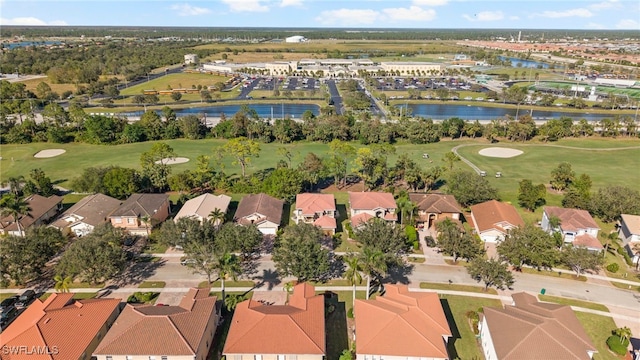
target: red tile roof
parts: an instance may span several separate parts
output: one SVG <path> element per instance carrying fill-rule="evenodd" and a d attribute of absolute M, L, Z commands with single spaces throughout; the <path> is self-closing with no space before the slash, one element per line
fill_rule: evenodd
<path fill-rule="evenodd" d="M 335 218 L 325 215 L 324 215 L 315 220 L 313 224 L 314 225 L 323 229 L 336 229 L 337 227 L 337 223 Z"/>
<path fill-rule="evenodd" d="M 315 294 L 314 287 L 305 283 L 295 285 L 293 293 L 289 298 L 288 305 L 277 305 L 251 300 L 245 301 L 237 305 L 225 343 L 223 354 L 303 354 L 326 355 L 324 308 L 324 296 Z"/>
<path fill-rule="evenodd" d="M 64 360 L 81 358 L 84 352 L 88 357 L 94 349 L 89 347 L 100 330 L 114 313 L 118 311 L 120 299 L 104 299 L 72 300 L 73 293 L 53 293 L 44 302 L 38 299 L 27 308 L 0 336 L 0 347 L 25 346 L 30 347 L 47 347 L 53 353 L 39 356 L 24 353 L 8 355 L 2 354 L 2 360 L 26 360 L 43 359 Z"/>
<path fill-rule="evenodd" d="M 599 229 L 599 227 L 588 211 L 584 210 L 569 208 L 564 208 L 553 206 L 544 206 L 544 212 L 550 217 L 554 216 L 560 218 L 560 226 L 563 231 L 577 231 L 581 229 Z"/>
<path fill-rule="evenodd" d="M 303 215 L 307 215 L 309 216 L 326 211 L 336 211 L 335 196 L 332 194 L 303 193 L 296 196 L 296 210 L 301 210 Z"/>
<path fill-rule="evenodd" d="M 487 322 L 496 353 L 499 359 L 508 360 L 571 359 L 590 360 L 588 351 L 596 352 L 596 349 L 575 315 L 569 306 L 538 302 L 535 296 L 524 293 L 519 293 L 512 296 L 515 302 L 515 306 L 507 306 L 503 309 L 484 307 L 483 315 Z"/>
<path fill-rule="evenodd" d="M 391 193 L 383 192 L 349 192 L 349 203 L 351 209 L 360 210 L 372 210 L 380 208 L 385 209 L 396 209 L 397 205 L 393 196 Z"/>
<path fill-rule="evenodd" d="M 361 213 L 351 217 L 350 222 L 351 220 L 351 224 L 354 229 L 359 227 L 366 223 L 366 222 L 371 219 L 375 217 L 374 216 L 368 213 Z"/>
<path fill-rule="evenodd" d="M 510 225 L 514 227 L 524 226 L 524 222 L 513 205 L 493 200 L 471 206 L 471 212 L 476 224 L 477 230 L 481 232 L 493 229 L 497 230 L 506 234 L 505 226 Z"/>
<path fill-rule="evenodd" d="M 603 245 L 596 238 L 589 234 L 582 234 L 577 236 L 576 236 L 572 243 L 574 246 L 579 247 L 584 247 L 590 249 L 597 249 L 599 250 L 604 249 Z"/>
<path fill-rule="evenodd" d="M 214 317 L 217 325 L 216 310 L 216 297 L 209 296 L 210 289 L 206 288 L 198 289 L 192 288 L 183 298 L 179 306 L 127 305 L 95 351 L 94 355 L 195 355 L 202 340 L 209 323 Z"/>
<path fill-rule="evenodd" d="M 403 285 L 385 285 L 386 291 L 385 296 L 370 300 L 356 300 L 355 306 L 356 332 L 356 354 L 361 355 L 384 355 L 389 356 L 443 359 L 449 358 L 444 338 L 452 336 L 449 326 L 437 293 L 429 292 L 409 292 L 408 287 Z"/>
<path fill-rule="evenodd" d="M 420 210 L 429 213 L 461 213 L 461 207 L 458 203 L 453 195 L 439 194 L 432 193 L 434 194 L 409 194 L 409 198 L 416 206 Z"/>

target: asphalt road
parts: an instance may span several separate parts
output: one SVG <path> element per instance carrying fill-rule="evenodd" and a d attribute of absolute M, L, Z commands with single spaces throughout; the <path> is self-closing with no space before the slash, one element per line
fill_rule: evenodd
<path fill-rule="evenodd" d="M 327 84 L 330 96 L 330 98 L 336 111 L 336 114 L 341 115 L 342 115 L 343 111 L 342 99 L 339 93 L 336 85 L 335 80 L 329 79 L 331 80 L 327 80 Z"/>

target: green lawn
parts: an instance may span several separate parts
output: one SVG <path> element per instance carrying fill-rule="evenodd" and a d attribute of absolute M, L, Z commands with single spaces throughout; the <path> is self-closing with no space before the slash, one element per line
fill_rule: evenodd
<path fill-rule="evenodd" d="M 424 282 L 420 282 L 420 289 L 446 290 L 457 291 L 471 292 L 497 295 L 497 290 L 490 288 L 486 291 L 485 291 L 483 286 L 464 285 L 454 284 L 434 283 Z"/>
<path fill-rule="evenodd" d="M 449 322 L 449 325 L 452 331 L 453 337 L 449 342 L 449 354 L 452 359 L 458 358 L 461 359 L 482 359 L 483 357 L 480 345 L 477 341 L 469 322 L 465 314 L 470 310 L 475 311 L 484 306 L 488 306 L 502 308 L 500 300 L 476 298 L 450 295 L 440 295 L 443 308 Z"/>
<path fill-rule="evenodd" d="M 11 293 L 0 293 L 0 301 L 1 301 L 8 298 L 18 295 L 19 294 Z"/>
<path fill-rule="evenodd" d="M 158 90 L 156 91 L 172 89 L 184 88 L 191 89 L 193 84 L 196 86 L 201 85 L 205 87 L 210 85 L 214 85 L 218 82 L 224 82 L 228 80 L 227 77 L 208 74 L 192 73 L 176 73 L 163 76 L 141 84 L 130 87 L 121 91 L 121 95 L 139 95 L 145 90 Z"/>
<path fill-rule="evenodd" d="M 166 285 L 166 283 L 162 281 L 144 281 L 138 285 L 138 288 L 164 288 Z"/>
<path fill-rule="evenodd" d="M 593 358 L 595 360 L 618 360 L 622 358 L 610 352 L 606 344 L 606 339 L 611 335 L 611 331 L 618 327 L 615 323 L 612 318 L 604 316 L 580 312 L 574 312 L 594 344 L 598 352 Z"/>
<path fill-rule="evenodd" d="M 538 299 L 541 301 L 551 302 L 563 305 L 575 306 L 590 309 L 606 312 L 609 312 L 609 309 L 605 306 L 601 304 L 585 301 L 566 298 L 553 296 L 549 295 L 538 295 Z"/>

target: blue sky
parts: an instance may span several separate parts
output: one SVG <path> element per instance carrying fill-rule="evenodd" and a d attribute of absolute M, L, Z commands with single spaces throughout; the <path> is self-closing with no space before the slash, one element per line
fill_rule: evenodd
<path fill-rule="evenodd" d="M 498 28 L 521 29 L 634 29 L 640 31 L 640 0 L 562 0 L 558 1 L 540 0 L 305 0 L 194 0 L 183 1 L 163 0 L 144 1 L 132 0 L 0 0 L 0 25 L 133 26 L 191 26 L 214 27 L 313 27 L 392 28 Z"/>

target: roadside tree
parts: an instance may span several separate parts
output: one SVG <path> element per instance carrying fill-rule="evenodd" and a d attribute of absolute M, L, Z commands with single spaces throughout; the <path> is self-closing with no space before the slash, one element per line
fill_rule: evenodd
<path fill-rule="evenodd" d="M 479 257 L 470 262 L 472 263 L 466 268 L 470 276 L 474 279 L 485 284 L 485 291 L 487 291 L 490 286 L 500 289 L 513 285 L 514 279 L 506 264 L 494 259 L 486 259 Z"/>
<path fill-rule="evenodd" d="M 328 275 L 330 267 L 329 260 L 329 251 L 321 247 L 320 241 L 323 236 L 322 232 L 316 227 L 311 224 L 300 223 L 295 225 L 291 225 L 285 228 L 283 233 L 277 239 L 273 257 L 278 273 L 282 276 L 295 276 L 298 281 L 305 281 L 325 279 Z"/>

